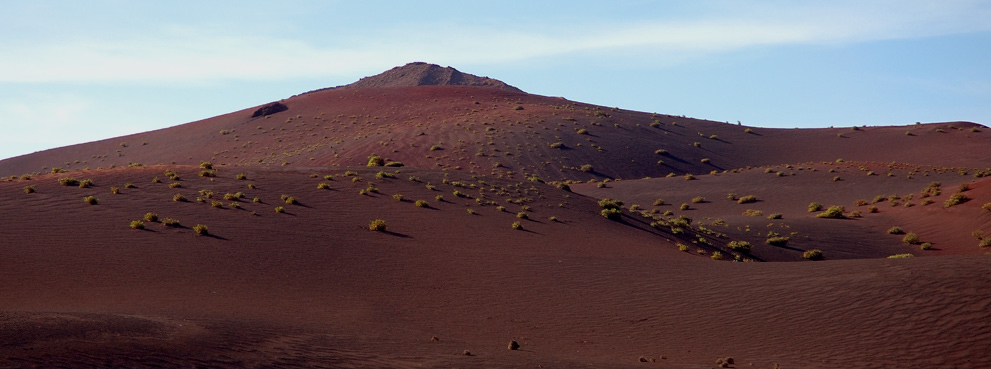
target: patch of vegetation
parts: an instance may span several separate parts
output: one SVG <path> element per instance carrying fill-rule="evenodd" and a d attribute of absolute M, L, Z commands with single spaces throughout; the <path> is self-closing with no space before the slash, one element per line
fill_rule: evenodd
<path fill-rule="evenodd" d="M 416 200 L 415 202 L 415 206 L 423 208 L 428 208 L 430 207 L 427 201 L 423 200 Z"/>
<path fill-rule="evenodd" d="M 803 253 L 803 257 L 806 259 L 815 261 L 824 259 L 824 256 L 822 251 L 818 249 L 811 249 L 813 250 L 808 250 L 804 252 Z"/>
<path fill-rule="evenodd" d="M 278 213 L 285 213 L 285 208 L 282 206 L 278 206 L 273 210 Z"/>
<path fill-rule="evenodd" d="M 916 245 L 921 243 L 919 236 L 915 233 L 913 232 L 909 232 L 903 237 L 902 242 L 906 243 L 907 244 Z"/>
<path fill-rule="evenodd" d="M 783 218 L 783 214 L 779 213 L 773 213 L 769 215 L 768 214 L 767 219 L 772 220 L 777 219 L 781 219 Z"/>
<path fill-rule="evenodd" d="M 34 186 L 28 185 L 23 188 L 24 193 L 29 194 L 34 193 L 36 192 Z"/>
<path fill-rule="evenodd" d="M 78 186 L 80 182 L 76 179 L 71 177 L 64 177 L 58 179 L 59 184 L 63 186 Z"/>
<path fill-rule="evenodd" d="M 239 180 L 247 180 L 247 177 L 245 173 L 239 173 L 237 174 L 236 175 L 236 179 Z"/>
<path fill-rule="evenodd" d="M 747 195 L 739 198 L 737 201 L 738 204 L 744 204 L 753 203 L 757 201 L 757 197 L 753 195 Z"/>
<path fill-rule="evenodd" d="M 815 212 L 820 211 L 823 209 L 823 205 L 819 203 L 815 202 L 813 202 L 809 204 L 808 208 L 808 212 Z"/>
<path fill-rule="evenodd" d="M 402 194 L 398 193 L 395 194 L 391 196 L 398 201 L 403 201 L 404 197 Z"/>
<path fill-rule="evenodd" d="M 905 233 L 903 229 L 901 227 L 897 226 L 893 226 L 887 230 L 887 233 L 890 234 L 896 235 L 903 234 Z"/>
<path fill-rule="evenodd" d="M 724 258 L 724 256 L 722 252 L 718 251 L 714 251 L 710 257 L 714 260 L 723 260 Z"/>
<path fill-rule="evenodd" d="M 845 210 L 845 207 L 838 205 L 830 207 L 825 211 L 816 215 L 816 217 L 821 218 L 827 218 L 840 219 L 847 218 L 844 214 Z"/>
<path fill-rule="evenodd" d="M 88 197 L 84 197 L 84 202 L 91 205 L 95 205 L 98 204 L 98 200 L 96 197 L 92 196 L 86 196 Z"/>
<path fill-rule="evenodd" d="M 376 155 L 372 155 L 368 157 L 367 165 L 365 165 L 369 167 L 384 166 L 385 164 L 385 160 L 380 156 Z"/>
<path fill-rule="evenodd" d="M 891 259 L 904 258 L 909 258 L 914 257 L 914 255 L 910 253 L 906 253 L 902 254 L 897 254 L 888 256 L 887 258 Z"/>
<path fill-rule="evenodd" d="M 154 222 L 158 221 L 158 215 L 153 212 L 149 212 L 144 215 L 143 219 L 148 222 Z"/>
<path fill-rule="evenodd" d="M 524 219 L 528 219 L 528 214 L 525 212 L 518 212 L 516 216 L 517 218 Z"/>
<path fill-rule="evenodd" d="M 621 218 L 622 212 L 619 208 L 605 208 L 600 211 L 600 215 L 601 215 L 607 219 L 612 220 L 618 220 Z"/>
<path fill-rule="evenodd" d="M 692 204 L 693 203 L 703 203 L 706 201 L 704 197 L 700 196 L 698 196 L 691 199 Z"/>
<path fill-rule="evenodd" d="M 207 226 L 202 224 L 196 224 L 193 228 L 193 229 L 197 234 L 202 235 L 208 235 L 209 231 Z"/>
<path fill-rule="evenodd" d="M 735 240 L 728 242 L 728 246 L 731 250 L 745 254 L 750 252 L 752 248 L 751 242 Z"/>
<path fill-rule="evenodd" d="M 964 203 L 970 200 L 968 196 L 962 193 L 955 193 L 950 196 L 944 203 L 944 207 L 947 208 Z"/>
<path fill-rule="evenodd" d="M 748 209 L 743 212 L 743 215 L 748 216 L 762 216 L 763 214 L 764 213 L 760 210 L 754 209 Z"/>
<path fill-rule="evenodd" d="M 523 230 L 523 226 L 521 222 L 517 221 L 512 223 L 512 228 L 518 230 Z"/>
<path fill-rule="evenodd" d="M 213 167 L 212 163 L 208 162 L 201 162 L 200 167 L 201 169 L 205 170 L 209 170 L 213 169 Z"/>
<path fill-rule="evenodd" d="M 140 230 L 145 228 L 145 223 L 139 220 L 134 220 L 130 222 L 129 227 L 133 229 L 137 229 Z"/>
<path fill-rule="evenodd" d="M 779 247 L 787 245 L 790 239 L 789 237 L 778 236 L 774 236 L 766 239 L 766 243 L 769 245 L 774 246 L 779 246 Z"/>
<path fill-rule="evenodd" d="M 180 223 L 177 219 L 166 217 L 161 220 L 161 224 L 166 227 L 179 227 Z"/>

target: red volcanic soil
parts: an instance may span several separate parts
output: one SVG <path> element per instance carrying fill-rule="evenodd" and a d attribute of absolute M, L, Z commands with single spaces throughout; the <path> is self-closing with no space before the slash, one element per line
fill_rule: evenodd
<path fill-rule="evenodd" d="M 282 101 L 166 129 L 50 150 L 0 162 L 0 368 L 96 367 L 555 368 L 714 368 L 991 368 L 991 322 L 986 318 L 991 299 L 991 260 L 977 244 L 991 238 L 991 187 L 985 151 L 991 139 L 984 126 L 961 122 L 892 127 L 769 129 L 609 108 L 523 93 L 495 80 L 461 74 L 453 69 L 414 63 L 349 86 L 302 94 Z M 895 225 L 932 247 L 903 242 L 904 234 L 888 234 Z M 821 249 L 825 261 L 806 261 L 804 251 Z M 834 219 L 816 216 L 832 206 L 843 206 Z M 770 237 L 787 237 L 787 242 L 767 244 Z M 385 229 L 371 230 L 375 220 L 385 221 Z M 751 250 L 732 248 L 747 240 Z M 888 259 L 899 253 L 921 257 Z"/>

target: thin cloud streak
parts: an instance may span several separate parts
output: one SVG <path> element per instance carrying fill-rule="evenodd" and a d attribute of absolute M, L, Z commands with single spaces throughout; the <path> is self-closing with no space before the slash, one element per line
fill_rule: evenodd
<path fill-rule="evenodd" d="M 277 80 L 312 77 L 346 77 L 379 70 L 412 60 L 443 61 L 452 64 L 491 64 L 575 54 L 622 50 L 633 56 L 648 52 L 685 53 L 696 57 L 757 46 L 778 45 L 849 43 L 991 30 L 991 11 L 974 6 L 971 2 L 947 2 L 935 7 L 912 3 L 907 6 L 877 5 L 816 6 L 773 8 L 768 6 L 748 8 L 735 15 L 688 21 L 663 21 L 634 24 L 599 24 L 571 29 L 536 29 L 515 31 L 426 25 L 414 29 L 386 30 L 359 43 L 350 38 L 348 46 L 317 46 L 302 39 L 287 39 L 262 35 L 234 36 L 219 34 L 214 30 L 199 33 L 189 29 L 157 36 L 112 40 L 75 40 L 71 42 L 9 45 L 0 61 L 0 83 L 139 83 L 162 84 L 191 83 L 219 80 Z"/>

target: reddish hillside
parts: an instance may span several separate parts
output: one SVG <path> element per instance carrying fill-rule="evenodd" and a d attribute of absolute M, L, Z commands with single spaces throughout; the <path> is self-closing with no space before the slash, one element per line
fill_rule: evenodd
<path fill-rule="evenodd" d="M 991 134 L 981 125 L 962 122 L 890 127 L 771 129 L 615 109 L 523 93 L 497 81 L 417 62 L 342 88 L 327 89 L 171 128 L 55 149 L 0 161 L 0 338 L 0 367 L 305 367 L 348 368 L 417 367 L 707 368 L 711 367 L 808 368 L 991 368 L 991 327 L 985 307 L 991 304 L 991 259 L 983 255 L 991 239 L 991 188 L 986 150 Z M 820 249 L 826 261 L 808 262 L 803 252 Z M 831 217 L 817 217 L 831 206 L 844 206 Z M 937 257 L 886 259 L 895 253 Z M 908 234 L 918 235 L 918 244 L 904 242 Z M 888 234 L 897 225 L 906 234 Z M 825 209 L 808 211 L 814 201 Z"/>

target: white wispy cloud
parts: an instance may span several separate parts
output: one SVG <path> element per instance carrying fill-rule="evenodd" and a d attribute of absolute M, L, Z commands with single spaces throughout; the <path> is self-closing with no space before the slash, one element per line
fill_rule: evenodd
<path fill-rule="evenodd" d="M 822 3 L 749 3 L 745 5 L 725 4 L 711 15 L 683 20 L 640 21 L 631 24 L 621 21 L 596 21 L 586 25 L 534 27 L 507 32 L 503 29 L 425 23 L 361 35 L 351 35 L 346 43 L 318 42 L 305 36 L 290 38 L 265 35 L 231 35 L 211 28 L 204 31 L 186 28 L 146 36 L 118 37 L 112 40 L 79 36 L 60 42 L 0 42 L 0 77 L 0 82 L 36 83 L 65 82 L 191 83 L 198 81 L 237 79 L 270 80 L 305 77 L 348 76 L 382 69 L 413 60 L 444 61 L 450 64 L 478 64 L 510 62 L 569 54 L 594 53 L 606 50 L 623 50 L 633 55 L 644 52 L 683 53 L 687 55 L 705 55 L 755 46 L 859 42 L 884 39 L 917 37 L 991 30 L 991 7 L 977 1 L 944 1 L 936 3 L 916 1 L 896 1 L 866 2 L 833 1 Z"/>

